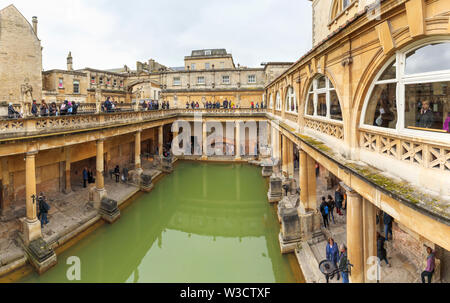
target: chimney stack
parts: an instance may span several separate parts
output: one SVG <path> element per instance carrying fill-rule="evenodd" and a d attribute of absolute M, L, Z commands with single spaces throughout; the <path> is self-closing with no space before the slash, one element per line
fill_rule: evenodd
<path fill-rule="evenodd" d="M 37 30 L 38 22 L 38 18 L 35 16 L 32 17 L 33 28 L 36 35 L 36 37 L 38 33 Z"/>
<path fill-rule="evenodd" d="M 67 58 L 67 70 L 69 71 L 73 71 L 73 59 L 70 51 L 69 54 Z"/>

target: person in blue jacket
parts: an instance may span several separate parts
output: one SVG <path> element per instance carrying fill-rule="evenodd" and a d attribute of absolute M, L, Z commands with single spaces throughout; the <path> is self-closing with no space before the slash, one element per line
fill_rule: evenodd
<path fill-rule="evenodd" d="M 339 254 L 339 249 L 337 243 L 336 244 L 333 238 L 329 238 L 328 243 L 326 247 L 326 256 L 327 260 L 331 262 L 335 265 L 336 269 L 338 268 L 338 264 L 340 259 Z M 337 276 L 337 279 L 340 280 L 340 274 L 338 272 Z"/>
<path fill-rule="evenodd" d="M 388 241 L 389 241 L 389 234 L 390 234 L 392 238 L 392 228 L 393 218 L 386 213 L 384 213 L 383 219 L 385 235 L 385 240 Z"/>

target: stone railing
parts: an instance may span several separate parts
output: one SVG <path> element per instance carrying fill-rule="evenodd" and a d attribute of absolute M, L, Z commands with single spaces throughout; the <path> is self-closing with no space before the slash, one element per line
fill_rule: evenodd
<path fill-rule="evenodd" d="M 32 117 L 24 119 L 8 119 L 0 120 L 0 139 L 7 139 L 60 132 L 75 131 L 83 130 L 94 128 L 109 127 L 116 125 L 149 121 L 180 116 L 193 116 L 197 114 L 208 116 L 229 116 L 233 117 L 240 116 L 244 116 L 265 115 L 266 109 L 210 109 L 186 110 L 180 109 L 152 111 L 127 111 L 120 109 L 120 111 L 112 113 L 86 114 L 45 117 Z"/>
<path fill-rule="evenodd" d="M 298 114 L 296 113 L 286 112 L 285 114 L 285 118 L 297 124 L 298 122 Z"/>
<path fill-rule="evenodd" d="M 305 127 L 314 130 L 334 137 L 340 140 L 344 140 L 344 134 L 343 123 L 339 122 L 329 121 L 323 121 L 307 118 L 305 118 Z"/>
<path fill-rule="evenodd" d="M 371 130 L 360 130 L 360 147 L 362 149 L 377 153 L 406 162 L 427 168 L 438 169 L 444 171 L 450 172 L 450 146 L 446 146 L 442 145 L 425 142 L 422 140 L 415 139 L 390 135 L 380 132 L 379 133 Z"/>

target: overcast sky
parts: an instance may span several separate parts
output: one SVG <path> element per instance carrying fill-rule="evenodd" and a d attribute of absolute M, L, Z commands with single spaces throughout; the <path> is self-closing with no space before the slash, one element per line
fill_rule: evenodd
<path fill-rule="evenodd" d="M 0 1 L 0 9 L 13 3 L 30 22 L 33 15 L 39 17 L 38 35 L 42 42 L 43 49 L 43 66 L 44 70 L 55 69 L 65 69 L 67 53 L 72 50 L 75 70 L 86 67 L 104 69 L 121 67 L 125 64 L 134 69 L 137 61 L 147 61 L 152 58 L 164 65 L 171 67 L 184 65 L 184 56 L 189 55 L 193 49 L 225 48 L 232 53 L 236 64 L 252 67 L 259 67 L 261 62 L 274 61 L 296 61 L 311 48 L 312 38 L 311 3 L 306 0 L 208 0 L 126 0 L 41 0 L 37 1 L 23 0 Z"/>

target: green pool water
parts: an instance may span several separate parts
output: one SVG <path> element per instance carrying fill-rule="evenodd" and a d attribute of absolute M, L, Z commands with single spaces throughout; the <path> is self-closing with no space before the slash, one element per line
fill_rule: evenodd
<path fill-rule="evenodd" d="M 40 277 L 34 273 L 24 278 L 21 282 L 66 283 L 82 282 L 87 283 L 107 282 L 118 283 L 154 282 L 181 283 L 218 283 L 222 282 L 289 283 L 302 282 L 301 274 L 292 256 L 281 256 L 278 240 L 280 227 L 276 217 L 276 211 L 267 201 L 268 183 L 261 177 L 261 168 L 240 164 L 217 164 L 180 162 L 172 174 L 164 177 L 155 187 L 152 192 L 139 198 L 123 211 L 120 220 L 113 225 L 104 225 L 86 237 L 70 249 L 58 256 L 58 265 Z M 69 257 L 77 257 L 81 262 L 81 281 L 68 281 L 67 272 L 72 266 L 66 263 Z"/>

